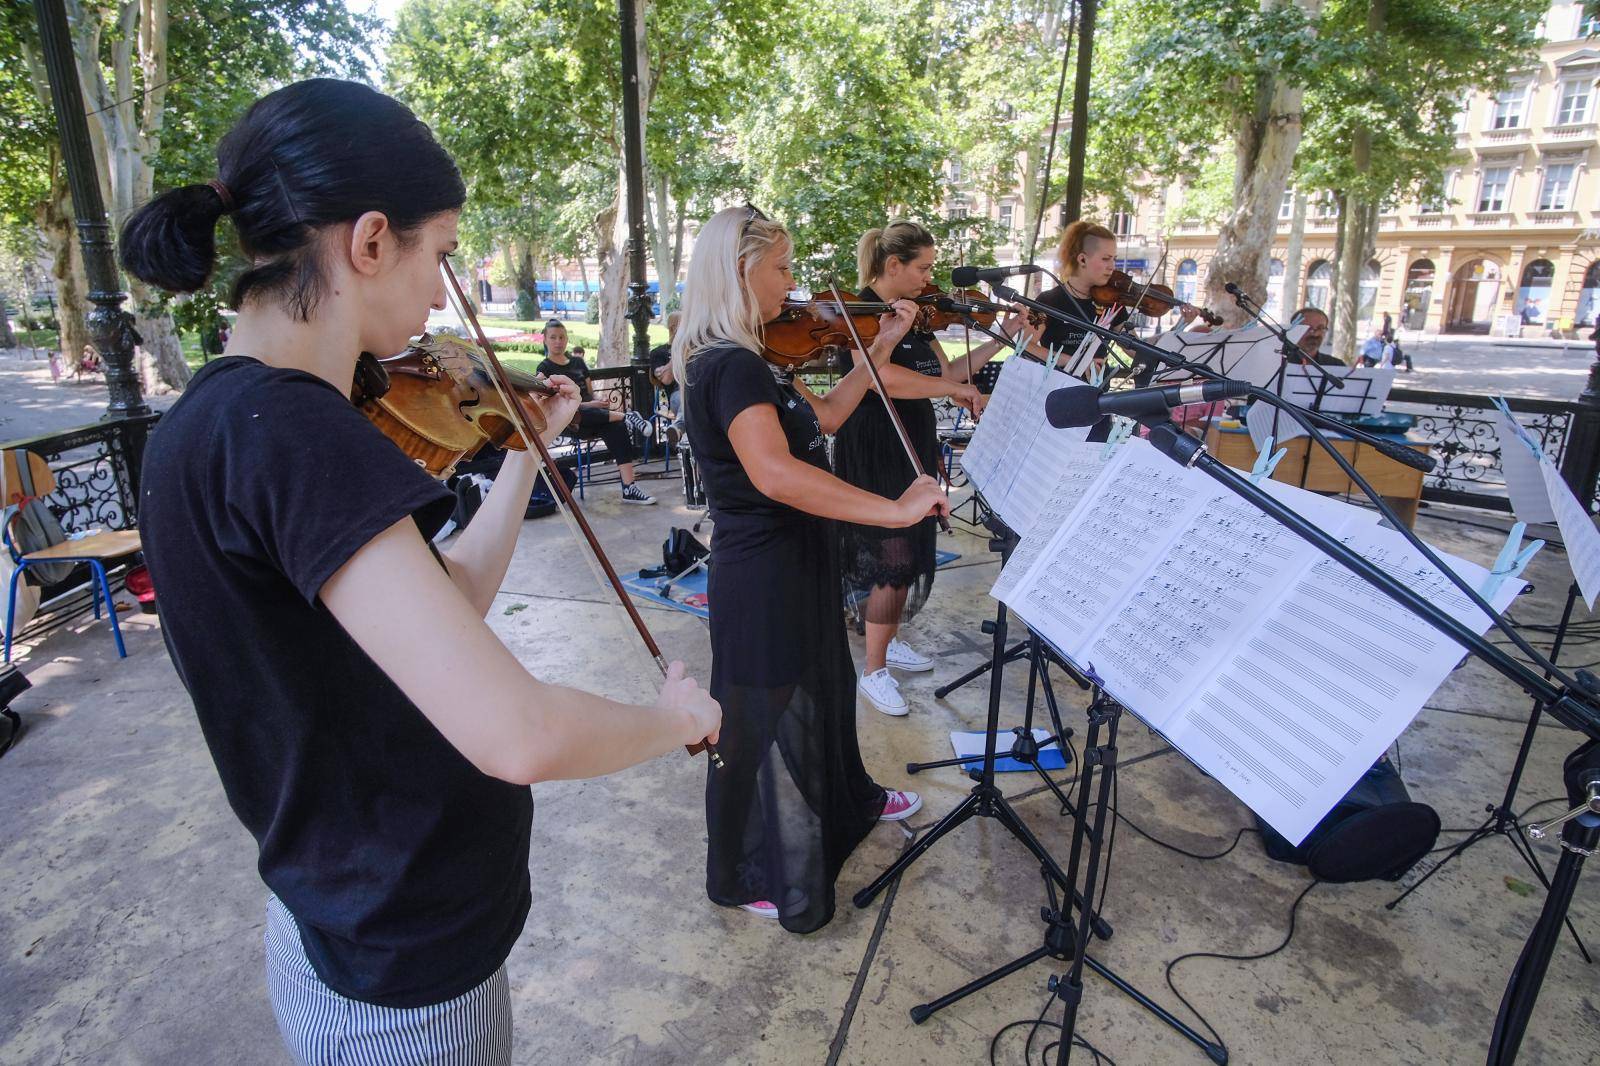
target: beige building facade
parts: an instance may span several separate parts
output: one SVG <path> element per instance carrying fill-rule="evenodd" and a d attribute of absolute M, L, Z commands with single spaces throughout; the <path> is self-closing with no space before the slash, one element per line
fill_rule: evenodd
<path fill-rule="evenodd" d="M 1600 301 L 1600 5 L 1556 0 L 1540 25 L 1544 41 L 1537 62 L 1510 74 L 1500 91 L 1473 95 L 1457 115 L 1457 152 L 1442 176 L 1444 194 L 1437 202 L 1397 204 L 1380 216 L 1374 257 L 1363 268 L 1359 317 L 1365 330 L 1390 313 L 1398 326 L 1430 333 L 1451 332 L 1530 336 L 1567 335 L 1595 324 Z M 1184 189 L 1176 187 L 1137 202 L 1131 212 L 1087 211 L 1118 234 L 1123 266 L 1139 280 L 1154 271 L 1182 297 L 1194 298 L 1215 252 L 1215 225 L 1166 223 L 1181 213 Z M 1331 308 L 1337 215 L 1331 194 L 1309 192 L 1294 303 Z M 945 173 L 951 192 L 944 207 L 947 217 L 987 217 L 1007 235 L 996 256 L 1002 262 L 1019 261 L 1026 245 L 1021 194 L 992 197 L 973 192 L 958 163 Z M 1264 303 L 1275 316 L 1295 309 L 1282 307 L 1294 194 L 1284 194 Z M 1043 225 L 1036 260 L 1051 265 L 1060 217 L 1053 208 Z"/>
<path fill-rule="evenodd" d="M 1364 331 L 1390 313 L 1400 327 L 1431 333 L 1449 332 L 1531 336 L 1568 335 L 1595 322 L 1600 299 L 1600 131 L 1597 121 L 1600 69 L 1600 18 L 1581 3 L 1554 2 L 1541 25 L 1545 40 L 1537 63 L 1511 73 L 1499 91 L 1473 95 L 1457 115 L 1457 153 L 1443 175 L 1444 196 L 1438 202 L 1398 204 L 1380 215 L 1375 254 L 1363 269 L 1359 317 Z M 1331 307 L 1336 216 L 1331 196 L 1310 194 L 1302 238 L 1297 304 Z M 1203 279 L 1216 246 L 1213 227 L 1186 226 L 1170 232 L 1170 255 L 1180 296 Z M 1293 207 L 1288 193 L 1280 209 L 1267 298 L 1270 307 L 1281 303 Z"/>

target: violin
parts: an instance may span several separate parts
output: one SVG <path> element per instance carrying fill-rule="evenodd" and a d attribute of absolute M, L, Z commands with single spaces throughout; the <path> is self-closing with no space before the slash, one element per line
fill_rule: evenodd
<path fill-rule="evenodd" d="M 485 443 L 516 450 L 528 449 L 478 347 L 450 335 L 426 335 L 399 355 L 381 359 L 364 352 L 357 364 L 352 401 L 381 430 L 430 475 L 441 480 L 451 475 L 459 462 L 474 455 Z M 515 391 L 525 397 L 555 395 L 557 390 L 543 377 L 509 369 L 505 373 Z M 523 403 L 523 412 L 537 434 L 548 427 L 538 403 Z"/>
<path fill-rule="evenodd" d="M 1174 309 L 1193 309 L 1202 320 L 1213 326 L 1220 326 L 1223 320 L 1219 314 L 1177 299 L 1171 287 L 1160 284 L 1152 284 L 1135 293 L 1135 283 L 1131 275 L 1121 270 L 1115 270 L 1107 284 L 1093 286 L 1089 294 L 1094 303 L 1105 306 L 1123 306 L 1147 315 L 1160 316 Z"/>
<path fill-rule="evenodd" d="M 894 311 L 892 302 L 861 300 L 858 295 L 840 290 L 840 295 L 851 323 L 847 326 L 837 304 L 830 299 L 786 299 L 778 316 L 764 326 L 764 358 L 775 365 L 792 370 L 823 356 L 829 348 L 850 347 L 856 339 L 870 343 L 879 332 L 878 316 Z M 969 320 L 981 326 L 992 326 L 997 316 L 988 299 L 975 289 L 946 291 L 931 283 L 911 299 L 919 308 L 911 329 L 923 332 L 934 332 Z M 962 305 L 981 304 L 983 308 L 959 309 Z M 854 338 L 848 326 L 854 326 Z"/>
<path fill-rule="evenodd" d="M 588 545 L 592 564 L 619 601 L 663 677 L 669 672 L 666 660 L 563 477 L 555 473 L 556 465 L 540 434 L 549 427 L 541 407 L 526 397 L 555 395 L 558 390 L 542 377 L 509 370 L 500 362 L 449 264 L 441 264 L 441 273 L 478 342 L 476 346 L 453 337 L 427 335 L 399 356 L 382 360 L 363 353 L 358 362 L 351 400 L 406 454 L 436 477 L 444 477 L 465 456 L 475 452 L 485 443 L 521 450 L 532 447 L 538 454 L 546 481 L 562 503 L 561 514 Z M 691 756 L 705 750 L 715 767 L 724 767 L 719 751 L 707 740 L 686 746 Z"/>

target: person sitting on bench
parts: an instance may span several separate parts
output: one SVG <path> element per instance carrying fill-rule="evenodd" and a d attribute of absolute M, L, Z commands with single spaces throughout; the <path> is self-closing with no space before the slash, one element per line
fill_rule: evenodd
<path fill-rule="evenodd" d="M 551 319 L 544 326 L 545 359 L 537 367 L 538 373 L 548 376 L 560 375 L 571 379 L 578 388 L 583 401 L 572 426 L 581 433 L 599 436 L 605 443 L 610 456 L 617 466 L 622 484 L 622 503 L 640 505 L 653 505 L 656 501 L 635 483 L 634 462 L 636 451 L 630 430 L 645 434 L 648 424 L 636 411 L 613 411 L 605 400 L 595 400 L 588 379 L 589 369 L 582 359 L 568 356 L 568 333 L 563 323 Z"/>

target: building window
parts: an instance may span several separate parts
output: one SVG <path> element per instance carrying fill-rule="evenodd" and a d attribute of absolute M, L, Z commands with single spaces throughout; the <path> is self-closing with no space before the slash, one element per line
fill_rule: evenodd
<path fill-rule="evenodd" d="M 1375 259 L 1371 259 L 1363 266 L 1359 283 L 1356 322 L 1366 322 L 1374 318 L 1381 271 L 1381 264 Z"/>
<path fill-rule="evenodd" d="M 1331 291 L 1332 269 L 1331 264 L 1325 260 L 1318 260 L 1312 263 L 1308 271 L 1305 292 L 1306 305 L 1328 312 L 1331 306 Z"/>
<path fill-rule="evenodd" d="M 1009 204 L 1002 204 L 999 208 L 999 226 L 1008 236 L 1013 228 L 1014 209 L 1013 205 Z"/>
<path fill-rule="evenodd" d="M 1576 165 L 1572 163 L 1546 164 L 1538 205 L 1539 211 L 1563 211 L 1570 208 Z"/>
<path fill-rule="evenodd" d="M 1504 210 L 1508 197 L 1511 174 L 1511 167 L 1494 167 L 1484 170 L 1482 174 L 1477 208 L 1477 212 L 1499 212 Z"/>
<path fill-rule="evenodd" d="M 1278 220 L 1287 221 L 1292 219 L 1294 207 L 1294 190 L 1286 189 L 1281 197 L 1278 212 Z"/>
<path fill-rule="evenodd" d="M 1197 289 L 1198 266 L 1195 260 L 1186 258 L 1178 264 L 1176 272 L 1176 283 L 1174 295 L 1180 302 L 1192 302 L 1195 297 Z"/>
<path fill-rule="evenodd" d="M 969 208 L 965 206 L 953 206 L 948 209 L 948 218 L 952 220 L 961 220 L 969 217 Z"/>
<path fill-rule="evenodd" d="M 1452 202 L 1459 172 L 1453 169 L 1443 171 L 1437 194 L 1426 196 L 1419 205 L 1422 213 L 1443 213 L 1449 210 Z"/>
<path fill-rule="evenodd" d="M 1119 210 L 1113 214 L 1111 228 L 1113 233 L 1119 237 L 1126 237 L 1132 235 L 1134 216 L 1132 212 Z"/>
<path fill-rule="evenodd" d="M 1313 213 L 1316 218 L 1323 219 L 1336 217 L 1338 210 L 1338 206 L 1332 191 L 1324 191 L 1315 198 Z"/>
<path fill-rule="evenodd" d="M 1561 82 L 1555 120 L 1555 124 L 1560 125 L 1582 124 L 1588 121 L 1592 87 L 1590 79 L 1580 78 Z"/>
<path fill-rule="evenodd" d="M 1281 315 L 1281 302 L 1285 272 L 1285 266 L 1282 260 L 1274 258 L 1269 261 L 1269 276 L 1267 286 L 1267 296 L 1266 309 L 1270 314 Z"/>
<path fill-rule="evenodd" d="M 964 180 L 964 169 L 962 163 L 958 160 L 951 160 L 949 163 L 949 180 L 951 183 L 958 184 Z"/>
<path fill-rule="evenodd" d="M 1523 119 L 1526 90 L 1525 85 L 1503 90 L 1496 94 L 1490 128 L 1494 130 L 1521 128 L 1524 124 Z"/>
<path fill-rule="evenodd" d="M 1523 272 L 1514 310 L 1525 324 L 1543 324 L 1550 309 L 1549 305 L 1553 282 L 1554 266 L 1549 260 L 1537 259 L 1527 264 Z"/>
<path fill-rule="evenodd" d="M 1600 261 L 1596 261 L 1589 266 L 1584 276 L 1579 301 L 1575 325 L 1586 328 L 1594 326 L 1600 306 Z"/>
<path fill-rule="evenodd" d="M 1600 36 L 1600 4 L 1592 3 L 1585 3 L 1580 13 L 1577 32 L 1579 37 L 1589 37 Z"/>

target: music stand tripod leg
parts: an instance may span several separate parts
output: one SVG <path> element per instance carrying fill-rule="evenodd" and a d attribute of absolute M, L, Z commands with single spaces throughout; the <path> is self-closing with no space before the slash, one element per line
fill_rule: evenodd
<path fill-rule="evenodd" d="M 1516 815 L 1514 808 L 1521 781 L 1543 714 L 1543 705 L 1535 699 L 1500 805 L 1486 807 L 1488 817 L 1431 869 L 1387 904 L 1384 908 L 1392 910 L 1455 859 L 1476 844 L 1492 836 L 1504 836 L 1530 868 L 1542 886 L 1548 891 L 1551 883 L 1537 855 L 1522 837 L 1523 827 Z M 1552 642 L 1550 662 L 1557 663 L 1574 607 L 1580 592 L 1577 581 L 1570 583 L 1563 611 Z M 1565 924 L 1585 963 L 1592 963 L 1592 956 L 1569 918 Z"/>

